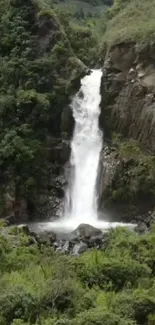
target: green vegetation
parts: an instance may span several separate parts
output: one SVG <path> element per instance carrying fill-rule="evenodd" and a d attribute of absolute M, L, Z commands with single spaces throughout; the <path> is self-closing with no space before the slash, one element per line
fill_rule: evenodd
<path fill-rule="evenodd" d="M 79 257 L 67 256 L 54 252 L 52 248 L 44 245 L 38 246 L 36 242 L 31 237 L 24 234 L 22 230 L 13 229 L 8 232 L 5 228 L 1 228 L 0 242 L 0 256 L 1 260 L 0 267 L 0 324 L 3 325 L 79 325 L 140 325 L 153 324 L 150 319 L 154 319 L 155 301 L 155 229 L 153 227 L 150 233 L 139 236 L 135 233 L 122 228 L 111 230 L 104 251 L 93 250 L 85 253 Z"/>
<path fill-rule="evenodd" d="M 142 0 L 115 0 L 114 5 L 108 12 L 107 18 L 106 31 L 103 38 L 103 48 L 109 48 L 114 45 L 120 43 L 127 42 L 136 43 L 136 47 L 137 51 L 141 50 L 146 47 L 154 44 L 155 28 L 155 4 L 154 0 L 146 0 L 148 1 Z"/>
<path fill-rule="evenodd" d="M 41 0 L 29 1 L 17 0 L 10 0 L 6 1 L 0 0 L 0 115 L 0 175 L 1 179 L 0 200 L 0 216 L 7 215 L 7 207 L 5 195 L 9 194 L 15 204 L 24 199 L 34 212 L 38 202 L 38 195 L 48 177 L 47 173 L 49 138 L 56 137 L 61 137 L 62 132 L 70 132 L 68 125 L 69 113 L 67 108 L 70 101 L 70 95 L 78 89 L 81 76 L 85 73 L 86 66 L 91 67 L 97 64 L 99 57 L 99 44 L 98 23 L 101 18 L 101 14 L 112 2 L 99 0 L 85 2 L 86 6 L 93 8 L 91 12 L 81 10 L 74 12 L 71 3 L 70 10 L 64 8 L 65 2 L 60 6 L 60 1 Z M 103 11 L 98 8 L 102 7 Z"/>
<path fill-rule="evenodd" d="M 96 65 L 97 59 L 98 61 L 98 54 L 99 48 L 98 39 L 95 35 L 93 28 L 88 27 L 88 25 L 81 25 L 76 23 L 76 24 L 72 22 L 72 16 L 68 11 L 60 10 L 60 9 L 56 11 L 59 18 L 65 30 L 67 36 L 70 42 L 70 44 L 74 52 L 80 60 L 84 63 L 89 67 Z"/>
<path fill-rule="evenodd" d="M 47 163 L 46 158 L 46 140 L 48 135 L 60 136 L 61 132 L 61 116 L 64 106 L 68 104 L 69 100 L 68 95 L 71 92 L 70 87 L 75 88 L 74 83 L 81 75 L 84 71 L 84 67 L 77 59 L 72 50 L 63 28 L 59 23 L 53 11 L 46 5 L 36 1 L 11 0 L 6 2 L 0 0 L 0 9 L 0 70 L 0 176 L 2 181 L 0 202 L 1 210 L 3 210 L 3 193 L 8 191 L 15 198 L 23 197 L 28 198 L 34 202 L 38 191 L 41 185 L 42 179 L 45 175 Z"/>
<path fill-rule="evenodd" d="M 114 0 L 81 0 L 83 1 L 75 0 L 63 0 L 65 1 L 57 0 L 52 2 L 48 1 L 54 9 L 60 20 L 64 28 L 72 48 L 75 53 L 84 63 L 90 67 L 94 67 L 98 64 L 100 52 L 100 40 L 106 28 L 106 14 L 108 9 L 112 4 Z"/>
<path fill-rule="evenodd" d="M 70 12 L 73 21 L 77 21 L 77 23 L 82 23 L 87 22 L 87 19 L 92 18 L 99 18 L 100 14 L 106 10 L 109 5 L 110 7 L 113 3 L 113 0 L 66 0 L 60 1 L 62 0 L 56 0 L 52 1 L 48 0 L 49 4 L 50 2 L 54 8 Z"/>
<path fill-rule="evenodd" d="M 98 0 L 78 1 L 67 0 L 63 1 L 57 0 L 52 3 L 52 5 L 58 13 L 63 12 L 66 16 L 68 12 L 70 16 L 69 23 L 71 28 L 75 26 L 81 26 L 89 29 L 96 41 L 97 47 L 101 46 L 101 53 L 98 49 L 98 56 L 93 59 L 99 58 L 100 52 L 102 57 L 104 52 L 112 46 L 121 43 L 134 43 L 137 51 L 140 51 L 155 43 L 154 42 L 155 18 L 154 1 L 148 0 L 147 2 L 144 0 L 125 0 L 103 1 Z M 95 43 L 92 42 L 94 48 L 96 47 Z M 89 44 L 87 44 L 87 48 L 89 49 Z M 88 58 L 89 56 L 89 50 L 88 52 Z"/>
<path fill-rule="evenodd" d="M 113 181 L 112 187 L 107 188 L 106 193 L 107 197 L 111 197 L 115 202 L 123 202 L 123 201 L 132 203 L 137 201 L 138 199 L 143 200 L 154 200 L 155 196 L 155 156 L 148 153 L 144 152 L 137 140 L 129 139 L 123 140 L 121 135 L 117 134 L 113 134 L 113 143 L 116 147 L 118 155 L 119 164 Z"/>

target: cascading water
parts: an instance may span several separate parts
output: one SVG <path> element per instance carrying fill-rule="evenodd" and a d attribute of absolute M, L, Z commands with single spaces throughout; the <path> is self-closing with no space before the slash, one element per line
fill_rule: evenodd
<path fill-rule="evenodd" d="M 70 186 L 67 192 L 67 196 L 65 212 L 65 219 L 70 226 L 76 226 L 82 223 L 94 224 L 97 220 L 97 202 L 96 183 L 101 147 L 102 149 L 102 133 L 99 129 L 98 122 L 100 111 L 99 105 L 101 100 L 100 91 L 100 86 L 102 74 L 101 70 L 93 70 L 91 74 L 84 77 L 81 82 L 81 86 L 80 90 L 74 98 L 71 105 L 75 122 L 75 128 L 71 146 L 71 173 L 72 177 L 70 181 Z"/>

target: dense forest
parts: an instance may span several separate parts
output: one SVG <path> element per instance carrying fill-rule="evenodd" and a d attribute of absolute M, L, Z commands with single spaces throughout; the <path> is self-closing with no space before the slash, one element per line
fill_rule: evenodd
<path fill-rule="evenodd" d="M 37 196 L 37 192 L 45 175 L 47 159 L 46 145 L 48 136 L 53 135 L 58 136 L 61 132 L 61 116 L 63 108 L 68 101 L 69 88 L 74 88 L 74 82 L 84 71 L 84 65 L 77 58 L 74 53 L 63 27 L 59 22 L 54 12 L 48 6 L 30 0 L 26 2 L 18 0 L 1 2 L 0 25 L 1 42 L 0 43 L 1 79 L 0 84 L 1 99 L 0 147 L 1 200 L 1 214 L 5 208 L 5 196 L 7 193 L 18 202 L 21 197 L 27 198 L 34 203 Z"/>
<path fill-rule="evenodd" d="M 155 118 L 154 114 L 155 92 L 155 0 L 89 0 L 85 1 L 71 0 L 0 0 L 0 180 L 0 325 L 155 325 L 155 210 Z M 58 252 L 54 245 L 53 233 L 43 238 L 23 228 L 9 225 L 31 220 L 38 216 L 43 218 L 57 209 L 63 196 L 63 167 L 69 156 L 68 142 L 72 135 L 74 124 L 69 104 L 72 97 L 79 88 L 81 77 L 88 73 L 90 68 L 103 68 L 100 126 L 104 131 L 105 140 L 108 147 L 107 164 L 109 159 L 115 168 L 111 182 L 101 191 L 100 204 L 101 208 L 104 199 L 110 207 L 119 207 L 125 221 L 139 221 L 143 223 L 140 231 L 136 232 L 120 228 L 110 231 L 103 236 L 101 248 L 97 243 L 81 255 L 73 256 L 67 252 Z"/>

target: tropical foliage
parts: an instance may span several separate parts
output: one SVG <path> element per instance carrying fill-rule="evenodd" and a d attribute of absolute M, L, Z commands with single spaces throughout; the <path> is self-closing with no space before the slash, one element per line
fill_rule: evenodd
<path fill-rule="evenodd" d="M 36 241 L 21 230 L 14 228 L 8 231 L 7 228 L 1 228 L 0 243 L 0 256 L 1 260 L 0 269 L 0 316 L 1 324 L 6 325 L 28 325 L 32 324 L 39 325 L 76 325 L 103 325 L 136 325 L 153 324 L 155 305 L 155 231 L 153 227 L 150 233 L 139 236 L 133 232 L 122 228 L 118 228 L 110 231 L 104 250 L 100 251 L 94 250 L 85 253 L 79 257 L 63 255 L 57 253 L 48 245 L 38 245 Z"/>

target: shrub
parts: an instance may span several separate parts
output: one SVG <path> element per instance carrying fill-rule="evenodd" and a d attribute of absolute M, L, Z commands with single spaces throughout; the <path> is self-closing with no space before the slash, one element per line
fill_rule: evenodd
<path fill-rule="evenodd" d="M 11 322 L 11 325 L 29 325 L 31 324 L 26 322 L 26 324 L 23 320 L 19 319 L 15 319 L 12 324 Z"/>
<path fill-rule="evenodd" d="M 16 288 L 9 291 L 3 292 L 1 292 L 0 301 L 0 313 L 4 318 L 5 319 L 7 324 L 11 324 L 12 320 L 15 318 L 22 318 L 26 321 L 35 321 L 37 316 L 39 305 L 38 306 L 38 301 L 32 296 L 24 291 L 23 288 L 17 287 Z"/>
<path fill-rule="evenodd" d="M 155 299 L 154 295 L 151 294 L 151 290 L 144 290 L 143 288 L 139 288 L 139 289 L 134 291 L 128 290 L 125 291 L 116 295 L 112 302 L 111 309 L 113 312 L 118 314 L 122 317 L 127 317 L 130 319 L 135 319 L 138 324 L 146 324 L 148 319 L 149 315 L 153 314 L 155 309 Z"/>
<path fill-rule="evenodd" d="M 104 325 L 134 325 L 134 322 L 130 321 L 131 320 L 126 320 L 122 318 L 117 315 L 110 312 L 103 311 L 99 309 L 96 308 L 96 309 L 89 310 L 88 312 L 84 312 L 78 315 L 77 318 L 72 320 L 69 324 L 72 325 Z"/>
<path fill-rule="evenodd" d="M 141 264 L 130 257 L 129 254 L 124 255 L 118 254 L 115 251 L 115 256 L 111 256 L 107 254 L 95 251 L 97 252 L 92 252 L 82 256 L 83 263 L 83 267 L 79 269 L 79 274 L 82 280 L 91 287 L 94 285 L 96 285 L 103 289 L 108 288 L 107 284 L 111 283 L 113 288 L 116 290 L 120 290 L 129 283 L 134 287 L 137 283 L 140 277 L 147 277 L 151 274 L 151 270 L 145 264 Z M 86 256 L 86 261 L 85 259 Z"/>

